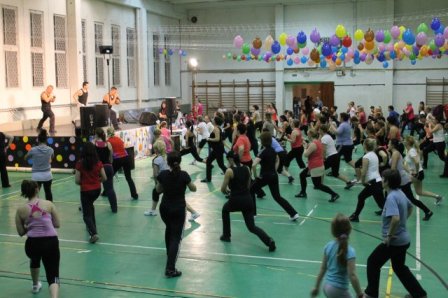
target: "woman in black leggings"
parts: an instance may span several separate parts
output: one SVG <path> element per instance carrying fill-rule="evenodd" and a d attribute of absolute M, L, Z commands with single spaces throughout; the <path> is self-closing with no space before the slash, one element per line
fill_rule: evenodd
<path fill-rule="evenodd" d="M 59 267 L 60 257 L 59 244 L 56 229 L 60 227 L 59 217 L 57 213 L 54 205 L 51 201 L 41 200 L 38 198 L 39 188 L 37 182 L 33 181 L 23 180 L 21 187 L 22 196 L 28 199 L 27 203 L 18 208 L 16 214 L 16 226 L 18 234 L 21 236 L 27 235 L 25 246 L 26 255 L 30 258 L 30 270 L 33 283 L 32 290 L 33 293 L 38 293 L 43 286 L 39 280 L 40 262 L 42 260 L 45 268 L 47 281 L 49 286 L 51 297 L 54 298 L 58 297 L 59 287 Z"/>
<path fill-rule="evenodd" d="M 270 252 L 275 251 L 276 248 L 274 240 L 267 235 L 265 231 L 255 225 L 254 218 L 255 212 L 255 208 L 250 194 L 251 174 L 248 167 L 240 163 L 239 156 L 232 151 L 227 152 L 227 159 L 229 163 L 229 167 L 226 171 L 221 188 L 221 192 L 229 196 L 229 200 L 224 205 L 222 209 L 223 233 L 219 240 L 226 242 L 231 242 L 230 212 L 240 211 L 242 212 L 247 229 L 252 233 L 258 236 L 263 243 L 268 247 Z"/>
<path fill-rule="evenodd" d="M 180 166 L 181 162 L 181 156 L 176 152 L 170 152 L 167 157 L 167 162 L 170 169 L 162 171 L 157 178 L 158 183 L 156 189 L 159 194 L 163 192 L 162 201 L 160 207 L 160 212 L 162 219 L 166 226 L 165 233 L 165 241 L 167 253 L 167 261 L 165 271 L 165 276 L 169 278 L 181 276 L 182 272 L 177 270 L 175 266 L 180 247 L 186 215 L 186 208 L 185 193 L 187 186 L 191 191 L 195 192 L 196 188 L 187 172 L 181 170 Z"/>
<path fill-rule="evenodd" d="M 299 217 L 299 215 L 295 209 L 280 195 L 279 188 L 278 175 L 275 169 L 278 167 L 279 159 L 275 151 L 272 147 L 272 137 L 270 133 L 264 130 L 260 136 L 260 140 L 263 148 L 253 162 L 253 167 L 252 171 L 254 175 L 255 181 L 251 188 L 251 194 L 253 198 L 256 214 L 255 195 L 261 192 L 262 187 L 268 185 L 271 193 L 274 199 L 289 215 L 291 221 L 296 221 Z M 259 163 L 261 166 L 259 178 L 257 175 L 256 168 Z"/>
<path fill-rule="evenodd" d="M 223 119 L 219 117 L 214 117 L 214 123 L 215 127 L 208 140 L 209 147 L 210 149 L 210 153 L 207 159 L 206 164 L 206 179 L 200 181 L 206 183 L 211 182 L 212 170 L 212 162 L 216 159 L 218 164 L 224 174 L 226 170 L 223 159 L 224 154 L 224 150 L 223 137 L 220 127 L 223 123 Z"/>
<path fill-rule="evenodd" d="M 190 153 L 195 159 L 195 160 L 200 162 L 204 162 L 204 159 L 203 159 L 199 157 L 197 148 L 195 144 L 195 136 L 193 130 L 193 125 L 192 121 L 188 120 L 187 122 L 186 120 L 186 125 L 187 131 L 185 135 L 186 145 L 180 152 L 181 157 L 182 156 Z"/>

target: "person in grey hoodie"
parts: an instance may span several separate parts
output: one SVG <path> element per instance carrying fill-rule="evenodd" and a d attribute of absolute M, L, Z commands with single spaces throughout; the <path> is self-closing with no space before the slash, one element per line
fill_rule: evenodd
<path fill-rule="evenodd" d="M 53 179 L 51 171 L 51 163 L 54 156 L 54 151 L 51 147 L 47 146 L 47 141 L 48 135 L 47 130 L 43 129 L 39 132 L 38 139 L 38 145 L 33 147 L 24 157 L 27 160 L 32 164 L 32 180 L 38 182 L 39 190 L 43 184 L 46 200 L 53 201 L 53 198 L 51 190 L 52 179 Z"/>

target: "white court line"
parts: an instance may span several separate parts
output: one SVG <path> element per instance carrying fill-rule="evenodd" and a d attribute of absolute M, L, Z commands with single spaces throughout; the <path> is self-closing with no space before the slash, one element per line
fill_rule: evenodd
<path fill-rule="evenodd" d="M 421 259 L 421 247 L 420 220 L 420 212 L 419 208 L 416 208 L 416 254 L 416 269 L 419 273 L 421 269 L 421 263 L 417 260 Z M 423 279 L 422 278 L 420 274 L 417 274 L 416 277 L 419 280 Z M 416 196 L 417 200 L 419 200 L 419 196 L 417 194 Z"/>
<path fill-rule="evenodd" d="M 61 183 L 56 183 L 59 182 L 63 182 L 63 181 L 74 177 L 75 176 L 70 176 L 68 177 L 63 178 L 56 180 L 54 180 L 52 184 L 52 187 L 57 185 Z M 8 196 L 14 194 L 22 192 L 20 191 L 22 190 L 18 190 L 16 191 L 11 192 L 4 194 L 0 195 L 0 198 L 6 196 Z"/>
<path fill-rule="evenodd" d="M 302 220 L 300 224 L 299 224 L 300 226 L 303 225 L 306 220 L 310 218 L 309 217 L 314 211 L 317 207 L 317 203 L 308 213 L 306 217 Z"/>
<path fill-rule="evenodd" d="M 271 257 L 251 255 L 239 254 L 234 254 L 214 252 L 201 251 L 200 255 L 208 254 L 209 255 L 214 255 L 230 257 L 236 257 L 252 259 L 259 259 L 279 261 L 295 262 L 302 263 L 306 263 L 321 264 L 321 260 L 307 260 L 303 259 L 281 258 Z M 110 246 L 130 248 L 139 248 L 149 250 L 165 250 L 166 248 L 146 246 L 114 243 L 101 242 L 97 242 L 94 246 L 102 246 L 100 245 Z M 75 240 L 63 239 L 59 239 L 60 242 L 77 243 L 89 244 L 88 241 Z M 6 234 L 0 233 L 0 236 L 9 237 L 19 238 L 19 235 Z M 357 267 L 367 267 L 367 264 L 356 264 Z M 389 269 L 389 266 L 383 266 L 382 269 Z M 414 267 L 409 270 L 416 271 Z M 195 254 L 191 252 L 191 250 L 190 253 Z"/>
<path fill-rule="evenodd" d="M 273 224 L 282 225 L 296 225 L 296 223 L 285 223 L 277 222 L 273 222 Z"/>

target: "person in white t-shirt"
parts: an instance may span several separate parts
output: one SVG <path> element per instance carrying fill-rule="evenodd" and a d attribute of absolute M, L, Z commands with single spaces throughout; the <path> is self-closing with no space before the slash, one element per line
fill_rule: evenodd
<path fill-rule="evenodd" d="M 211 118 L 207 115 L 205 115 L 204 118 L 209 134 L 211 134 L 213 132 L 214 128 L 214 126 L 210 119 Z"/>
<path fill-rule="evenodd" d="M 361 212 L 364 207 L 365 201 L 368 197 L 373 196 L 379 208 L 383 209 L 385 202 L 385 200 L 382 183 L 382 179 L 379 172 L 379 161 L 378 157 L 374 151 L 376 148 L 376 140 L 368 138 L 364 142 L 364 149 L 366 153 L 362 159 L 361 179 L 364 189 L 358 194 L 358 201 L 355 212 L 349 217 L 351 222 L 359 222 L 359 216 Z"/>
<path fill-rule="evenodd" d="M 198 137 L 199 144 L 198 147 L 198 154 L 199 154 L 201 150 L 205 145 L 207 143 L 207 139 L 210 137 L 210 133 L 206 122 L 204 120 L 202 116 L 198 116 L 197 120 L 198 122 L 196 129 L 196 130 Z"/>

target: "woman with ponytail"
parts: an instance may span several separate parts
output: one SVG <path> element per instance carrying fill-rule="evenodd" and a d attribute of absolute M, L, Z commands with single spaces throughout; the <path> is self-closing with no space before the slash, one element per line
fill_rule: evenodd
<path fill-rule="evenodd" d="M 186 142 L 186 146 L 180 151 L 180 155 L 182 156 L 190 153 L 193 157 L 194 157 L 195 161 L 204 162 L 206 161 L 198 156 L 198 152 L 197 148 L 195 144 L 195 137 L 193 129 L 193 122 L 189 120 L 187 122 L 186 120 L 186 125 L 187 131 L 184 137 Z"/>
<path fill-rule="evenodd" d="M 187 186 L 192 192 L 196 192 L 196 187 L 187 172 L 181 170 L 180 166 L 181 162 L 181 157 L 178 152 L 170 152 L 167 157 L 167 162 L 170 169 L 162 171 L 157 177 L 158 182 L 156 187 L 157 193 L 163 193 L 162 200 L 160 207 L 160 214 L 162 219 L 166 226 L 165 235 L 165 241 L 167 253 L 167 261 L 165 271 L 165 276 L 169 278 L 182 276 L 182 272 L 177 270 L 175 266 L 180 247 L 186 215 L 186 208 L 185 193 Z"/>
<path fill-rule="evenodd" d="M 332 222 L 331 227 L 332 235 L 336 238 L 325 245 L 323 259 L 320 271 L 317 278 L 315 287 L 311 292 L 312 297 L 318 296 L 322 279 L 325 277 L 324 287 L 323 288 L 325 296 L 331 298 L 348 298 L 352 296 L 349 290 L 348 283 L 349 278 L 357 297 L 363 297 L 363 295 L 356 272 L 355 251 L 349 244 L 349 236 L 352 229 L 349 218 L 342 214 L 338 213 Z"/>

